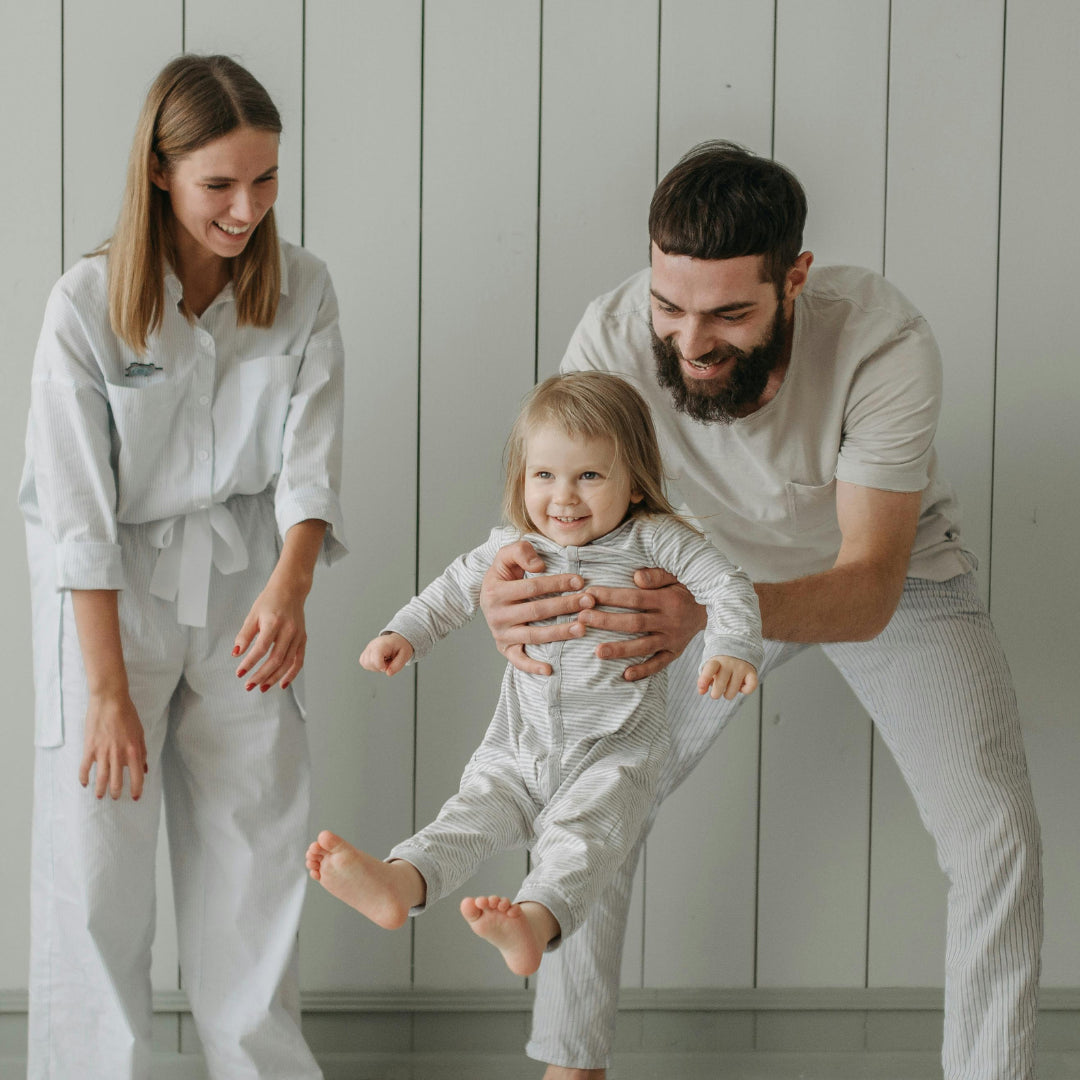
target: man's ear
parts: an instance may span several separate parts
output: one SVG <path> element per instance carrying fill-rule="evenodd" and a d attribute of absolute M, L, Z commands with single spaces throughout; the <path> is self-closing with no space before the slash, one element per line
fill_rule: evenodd
<path fill-rule="evenodd" d="M 802 251 L 786 274 L 784 297 L 785 301 L 793 301 L 799 294 L 805 285 L 810 267 L 813 261 L 813 254 L 809 251 Z"/>

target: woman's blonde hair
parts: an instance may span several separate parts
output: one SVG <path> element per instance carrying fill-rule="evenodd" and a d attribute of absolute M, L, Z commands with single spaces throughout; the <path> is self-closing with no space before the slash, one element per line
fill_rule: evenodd
<path fill-rule="evenodd" d="M 556 375 L 537 385 L 526 397 L 507 441 L 504 456 L 506 474 L 502 508 L 505 521 L 522 531 L 537 531 L 526 510 L 524 496 L 527 439 L 531 431 L 542 425 L 555 425 L 572 437 L 613 439 L 616 459 L 627 471 L 631 480 L 631 490 L 641 494 L 641 500 L 630 505 L 628 516 L 643 514 L 676 514 L 664 493 L 661 457 L 648 406 L 636 389 L 620 377 L 604 372 L 590 371 Z"/>
<path fill-rule="evenodd" d="M 171 207 L 167 193 L 154 186 L 151 177 L 151 155 L 165 172 L 183 157 L 238 128 L 247 127 L 280 134 L 282 127 L 279 112 L 261 84 L 243 67 L 227 56 L 185 54 L 168 63 L 151 86 L 139 117 L 129 159 L 123 203 L 113 236 L 96 254 L 107 254 L 110 322 L 115 333 L 138 353 L 145 353 L 148 335 L 160 327 L 164 308 L 164 276 L 166 264 L 175 265 Z M 276 225 L 272 207 L 257 226 L 242 253 L 232 261 L 238 323 L 267 327 L 274 322 L 280 290 L 281 274 Z"/>

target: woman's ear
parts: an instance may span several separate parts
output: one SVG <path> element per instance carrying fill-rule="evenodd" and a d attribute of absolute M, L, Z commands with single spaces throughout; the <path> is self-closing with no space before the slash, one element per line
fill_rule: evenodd
<path fill-rule="evenodd" d="M 162 166 L 161 162 L 156 152 L 151 151 L 149 158 L 149 175 L 152 183 L 162 191 L 169 191 L 168 175 Z"/>
<path fill-rule="evenodd" d="M 638 504 L 644 499 L 644 495 L 641 491 L 633 490 L 630 495 L 630 502 L 633 504 Z"/>

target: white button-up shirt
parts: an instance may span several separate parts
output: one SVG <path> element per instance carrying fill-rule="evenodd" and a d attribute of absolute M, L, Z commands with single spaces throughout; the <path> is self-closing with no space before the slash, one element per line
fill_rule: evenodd
<path fill-rule="evenodd" d="M 105 256 L 83 259 L 60 279 L 50 295 L 34 362 L 26 460 L 19 503 L 28 520 L 41 523 L 56 546 L 56 589 L 123 589 L 118 524 L 159 523 L 166 591 L 181 592 L 180 620 L 187 623 L 180 566 L 207 582 L 211 558 L 225 573 L 246 564 L 246 549 L 224 505 L 231 496 L 274 490 L 276 520 L 282 537 L 297 522 L 315 517 L 329 523 L 323 552 L 329 561 L 344 553 L 339 491 L 342 448 L 343 358 L 336 298 L 325 265 L 302 249 L 283 242 L 281 296 L 273 327 L 237 326 L 233 289 L 230 283 L 193 324 L 179 310 L 183 290 L 175 274 L 166 274 L 163 324 L 150 337 L 146 354 L 137 355 L 114 334 L 109 324 Z M 186 611 L 205 612 L 205 584 L 202 596 L 187 597 Z"/>

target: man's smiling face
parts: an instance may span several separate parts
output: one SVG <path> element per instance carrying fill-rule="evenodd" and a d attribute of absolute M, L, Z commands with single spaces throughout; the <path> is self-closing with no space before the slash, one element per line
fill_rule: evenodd
<path fill-rule="evenodd" d="M 666 254 L 652 245 L 651 316 L 658 382 L 671 392 L 676 408 L 699 421 L 728 422 L 757 408 L 771 374 L 787 361 L 789 316 L 773 282 L 764 278 L 762 255 L 713 260 Z"/>

